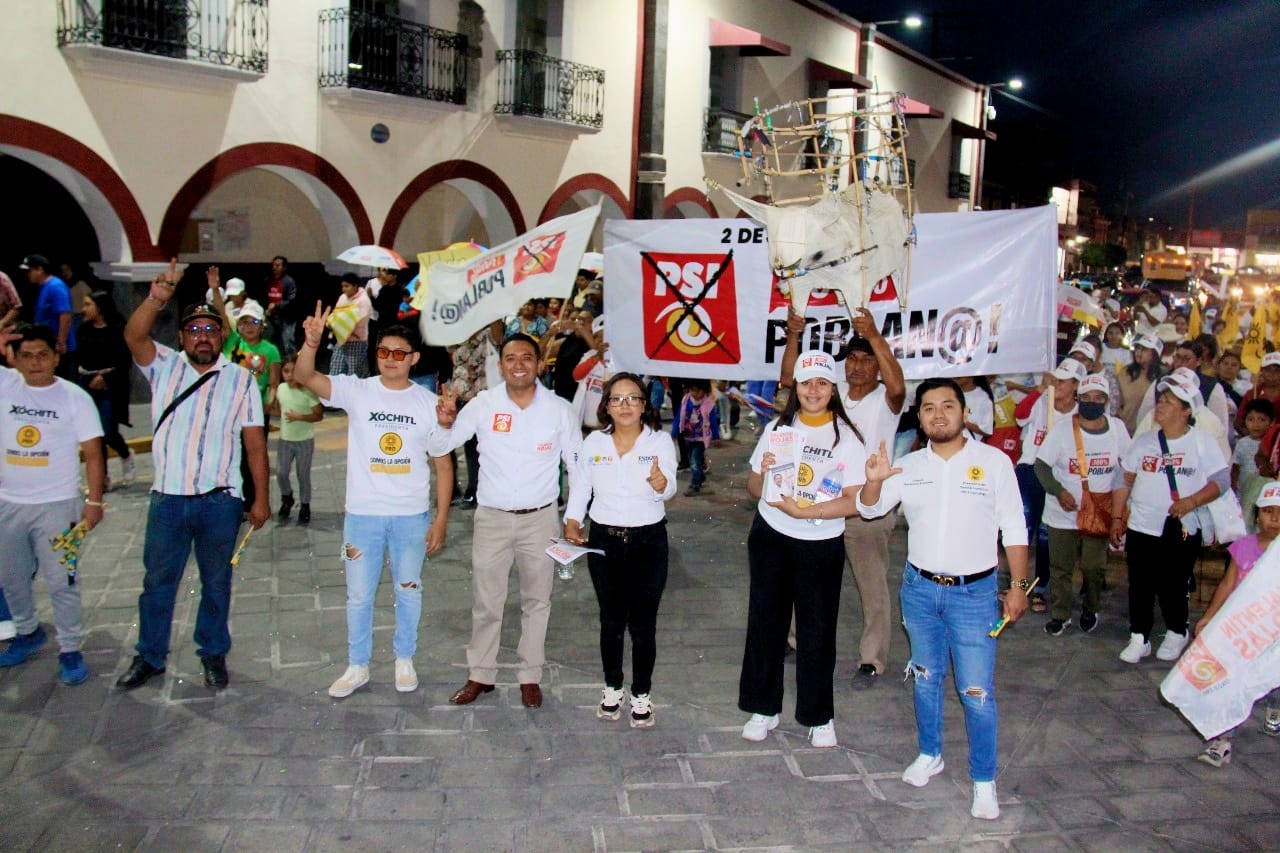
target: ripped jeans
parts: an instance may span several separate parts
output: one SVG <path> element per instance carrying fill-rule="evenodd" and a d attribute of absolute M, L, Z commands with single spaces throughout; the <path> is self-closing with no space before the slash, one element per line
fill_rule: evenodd
<path fill-rule="evenodd" d="M 988 636 L 988 632 L 1000 616 L 1001 608 L 997 594 L 997 577 L 995 573 L 971 584 L 944 587 L 924 577 L 909 564 L 904 571 L 900 597 L 901 611 L 910 642 L 911 659 L 908 671 L 914 678 L 914 700 L 920 753 L 940 757 L 943 750 L 943 722 L 944 684 L 949 668 L 954 665 L 956 685 L 964 711 L 969 745 L 969 767 L 973 782 L 995 781 L 997 765 L 996 749 L 998 721 L 994 679 L 997 640 Z"/>
<path fill-rule="evenodd" d="M 421 576 L 426 554 L 426 536 L 431 520 L 430 513 L 401 516 L 354 515 L 349 513 L 345 516 L 342 551 L 347 585 L 347 622 L 350 665 L 368 666 L 373 652 L 373 610 L 384 561 L 384 553 L 388 555 L 394 587 L 395 625 L 393 647 L 396 658 L 412 658 L 416 650 L 418 630 L 422 606 Z"/>

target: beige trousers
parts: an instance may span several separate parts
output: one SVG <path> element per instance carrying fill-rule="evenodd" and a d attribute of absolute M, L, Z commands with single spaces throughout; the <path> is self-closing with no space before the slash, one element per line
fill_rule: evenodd
<path fill-rule="evenodd" d="M 859 653 L 859 665 L 872 664 L 880 675 L 886 670 L 892 624 L 892 605 L 887 583 L 889 556 L 889 543 L 897 518 L 896 510 L 882 517 L 868 520 L 856 516 L 847 519 L 844 540 L 847 559 L 852 569 L 859 593 L 863 617 L 863 627 Z"/>
<path fill-rule="evenodd" d="M 473 591 L 472 636 L 466 653 L 470 680 L 493 685 L 497 680 L 497 660 L 510 571 L 514 561 L 518 571 L 521 603 L 521 635 L 517 651 L 520 661 L 517 676 L 518 683 L 540 683 L 544 658 L 544 648 L 554 577 L 553 561 L 545 552 L 551 540 L 560 534 L 557 508 L 553 505 L 532 513 L 520 515 L 480 506 L 475 511 L 473 538 Z"/>

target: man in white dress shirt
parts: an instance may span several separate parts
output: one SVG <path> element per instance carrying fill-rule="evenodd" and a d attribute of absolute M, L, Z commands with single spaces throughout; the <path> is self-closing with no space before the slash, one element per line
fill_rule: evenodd
<path fill-rule="evenodd" d="M 1013 584 L 1003 603 L 1003 618 L 1011 624 L 1027 609 L 1027 535 L 1012 461 L 1002 451 L 967 438 L 963 431 L 967 415 L 960 386 L 949 378 L 926 379 L 916 390 L 920 424 L 929 440 L 927 447 L 903 457 L 894 469 L 883 444 L 866 462 L 867 481 L 858 497 L 859 513 L 869 518 L 885 514 L 901 501 L 908 521 L 908 557 L 899 600 L 912 651 L 907 671 L 914 676 L 914 700 L 920 753 L 903 774 L 903 781 L 921 788 L 943 770 L 943 682 L 952 667 L 967 722 L 970 774 L 974 784 L 971 815 L 992 820 L 1000 815 L 995 788 L 998 716 L 995 695 L 995 631 L 1002 613 L 997 591 L 998 536 L 1003 538 Z"/>
<path fill-rule="evenodd" d="M 580 422 L 571 405 L 537 382 L 540 354 L 537 342 L 525 334 L 516 334 L 503 341 L 499 353 L 503 383 L 479 393 L 459 412 L 452 389 L 445 389 L 438 406 L 439 427 L 429 453 L 442 456 L 477 436 L 480 469 L 473 537 L 473 587 L 472 638 L 467 650 L 468 682 L 450 697 L 451 704 L 464 705 L 494 689 L 503 612 L 512 562 L 518 567 L 522 608 L 518 676 L 524 706 L 537 708 L 543 703 L 540 687 L 554 570 L 545 548 L 561 531 L 556 505 L 559 494 L 559 463 L 563 459 L 569 472 L 571 494 L 578 477 L 576 461 L 582 440 Z"/>

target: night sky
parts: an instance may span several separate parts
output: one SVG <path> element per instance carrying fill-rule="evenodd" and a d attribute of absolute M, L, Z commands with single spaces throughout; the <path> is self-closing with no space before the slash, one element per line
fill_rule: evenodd
<path fill-rule="evenodd" d="M 828 0 L 863 22 L 899 18 L 913 12 L 925 18 L 922 29 L 887 26 L 882 31 L 923 53 L 934 56 L 976 82 L 989 83 L 1020 76 L 1027 85 L 1017 95 L 1040 109 L 1020 105 L 996 92 L 992 97 L 999 116 L 989 127 L 1007 139 L 1024 138 L 1018 131 L 1051 135 L 1063 144 L 1049 156 L 1061 178 L 1079 177 L 1097 184 L 1106 210 L 1156 216 L 1186 226 L 1190 183 L 1195 183 L 1195 227 L 1243 228 L 1246 208 L 1280 206 L 1280 0 L 1079 0 L 1075 2 L 992 2 L 988 0 L 929 0 L 915 4 L 877 0 Z M 995 142 L 987 158 L 992 175 L 999 170 L 1000 142 Z M 936 29 L 929 14 L 939 12 Z"/>

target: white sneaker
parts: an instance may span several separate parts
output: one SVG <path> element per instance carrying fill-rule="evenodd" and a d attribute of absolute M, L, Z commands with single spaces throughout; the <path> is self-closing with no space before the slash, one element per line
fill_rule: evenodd
<path fill-rule="evenodd" d="M 1119 658 L 1126 663 L 1136 664 L 1143 658 L 1150 656 L 1152 652 L 1151 644 L 1141 634 L 1131 633 L 1128 645 L 1120 653 Z"/>
<path fill-rule="evenodd" d="M 975 818 L 987 820 L 994 820 L 998 818 L 1000 813 L 997 799 L 995 783 L 991 782 L 975 782 L 973 788 L 973 799 L 971 809 L 971 815 Z"/>
<path fill-rule="evenodd" d="M 412 658 L 397 658 L 395 662 L 395 687 L 398 692 L 411 692 L 417 689 L 419 684 Z"/>
<path fill-rule="evenodd" d="M 631 696 L 631 710 L 630 727 L 635 728 L 647 728 L 655 725 L 655 717 L 650 696 L 648 693 Z"/>
<path fill-rule="evenodd" d="M 369 667 L 352 665 L 347 668 L 344 674 L 329 687 L 328 694 L 334 698 L 345 698 L 369 682 Z"/>
<path fill-rule="evenodd" d="M 941 756 L 932 756 L 921 753 L 904 771 L 902 775 L 902 780 L 907 783 L 916 787 L 923 787 L 928 784 L 931 778 L 941 773 L 945 769 L 945 764 Z"/>
<path fill-rule="evenodd" d="M 770 716 L 759 714 L 753 714 L 742 729 L 742 738 L 754 742 L 761 742 L 765 740 L 770 732 L 778 726 L 779 718 L 777 714 Z"/>
<path fill-rule="evenodd" d="M 809 739 L 812 746 L 816 748 L 831 748 L 837 746 L 837 739 L 834 724 L 834 720 L 830 720 L 829 722 L 820 726 L 811 727 L 809 731 Z"/>
<path fill-rule="evenodd" d="M 620 688 L 615 689 L 606 685 L 602 691 L 602 698 L 597 710 L 597 718 L 604 720 L 617 721 L 621 714 L 621 706 L 625 698 L 625 690 Z"/>
<path fill-rule="evenodd" d="M 136 475 L 135 462 L 132 455 L 121 460 L 122 466 L 122 474 L 120 484 L 123 486 L 128 486 L 133 484 Z"/>
<path fill-rule="evenodd" d="M 0 621 L 0 640 L 6 640 L 13 639 L 17 635 L 15 623 L 11 620 Z"/>
<path fill-rule="evenodd" d="M 1156 653 L 1157 659 L 1165 661 L 1174 661 L 1178 659 L 1189 642 L 1187 633 L 1180 634 L 1170 631 L 1167 632 L 1163 641 Z"/>

